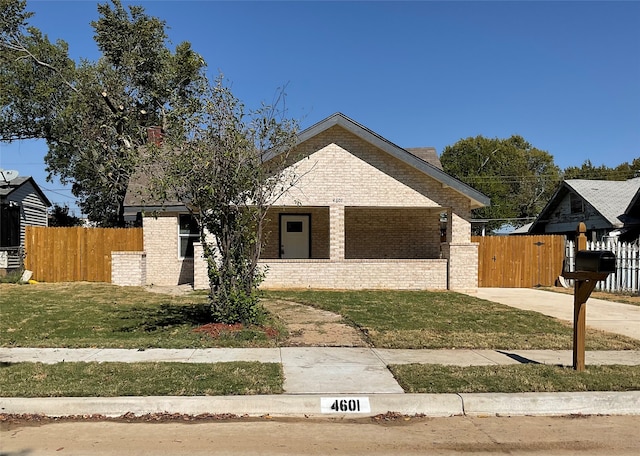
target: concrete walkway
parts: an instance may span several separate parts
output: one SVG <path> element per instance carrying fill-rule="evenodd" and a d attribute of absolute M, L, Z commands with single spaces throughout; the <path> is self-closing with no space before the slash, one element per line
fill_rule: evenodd
<path fill-rule="evenodd" d="M 476 292 L 467 293 L 471 296 L 496 302 L 521 309 L 534 311 L 560 319 L 573 322 L 573 295 L 535 289 L 521 288 L 478 288 Z M 592 328 L 624 335 L 640 340 L 640 306 L 637 306 L 592 298 L 586 302 L 586 325 Z"/>

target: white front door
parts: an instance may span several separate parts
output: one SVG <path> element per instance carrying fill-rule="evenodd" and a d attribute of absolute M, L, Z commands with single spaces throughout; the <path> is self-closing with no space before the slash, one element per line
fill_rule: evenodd
<path fill-rule="evenodd" d="M 310 258 L 310 215 L 288 214 L 281 214 L 280 219 L 280 257 L 286 259 L 306 259 Z"/>

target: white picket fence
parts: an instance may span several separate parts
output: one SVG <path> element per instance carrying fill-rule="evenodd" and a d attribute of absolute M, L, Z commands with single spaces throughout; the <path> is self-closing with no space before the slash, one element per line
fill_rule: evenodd
<path fill-rule="evenodd" d="M 608 250 L 614 253 L 616 257 L 616 269 L 615 273 L 610 274 L 606 280 L 599 281 L 596 286 L 596 290 L 610 292 L 623 292 L 640 293 L 640 239 L 634 243 L 624 243 L 611 241 L 587 242 L 587 250 L 593 251 Z M 565 249 L 565 270 L 573 272 L 575 269 L 575 245 L 574 241 L 567 241 Z"/>

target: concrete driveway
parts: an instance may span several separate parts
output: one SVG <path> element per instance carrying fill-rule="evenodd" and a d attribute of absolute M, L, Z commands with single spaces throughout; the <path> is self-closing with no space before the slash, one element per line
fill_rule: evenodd
<path fill-rule="evenodd" d="M 573 295 L 535 289 L 523 288 L 478 288 L 476 293 L 471 291 L 468 295 L 521 309 L 534 311 L 560 319 L 573 322 Z M 619 303 L 591 298 L 586 302 L 586 323 L 588 327 L 624 335 L 640 340 L 640 306 Z"/>

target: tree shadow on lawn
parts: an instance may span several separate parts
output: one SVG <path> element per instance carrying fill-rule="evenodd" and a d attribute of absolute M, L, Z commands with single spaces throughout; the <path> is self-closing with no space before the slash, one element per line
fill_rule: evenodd
<path fill-rule="evenodd" d="M 127 322 L 117 329 L 120 332 L 134 332 L 140 330 L 146 332 L 151 332 L 177 326 L 199 326 L 212 322 L 212 317 L 210 303 L 184 305 L 167 303 L 151 307 L 134 307 L 124 310 L 116 318 Z"/>

